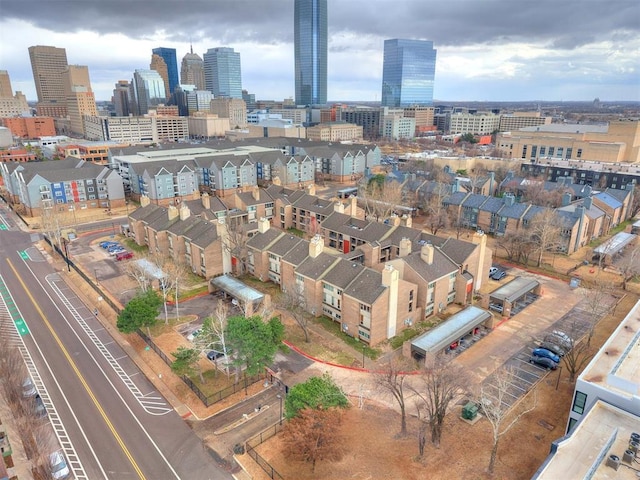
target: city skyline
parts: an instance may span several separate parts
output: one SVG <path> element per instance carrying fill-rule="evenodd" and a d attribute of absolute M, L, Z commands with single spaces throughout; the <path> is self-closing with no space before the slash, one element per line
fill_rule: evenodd
<path fill-rule="evenodd" d="M 437 101 L 488 101 L 565 100 L 640 101 L 640 7 L 635 0 L 617 0 L 614 9 L 600 1 L 544 1 L 528 4 L 498 0 L 439 2 L 405 0 L 398 2 L 384 0 L 343 2 L 328 0 L 328 101 L 380 101 L 384 39 L 395 38 L 431 40 L 438 51 L 434 95 Z M 218 1 L 213 4 L 196 0 L 183 2 L 174 15 L 167 15 L 167 1 L 136 3 L 61 0 L 54 2 L 3 0 L 0 40 L 2 59 L 0 69 L 8 70 L 14 90 L 21 90 L 31 101 L 37 100 L 27 51 L 30 45 L 47 45 L 67 49 L 69 64 L 88 65 L 96 100 L 110 100 L 115 82 L 131 78 L 135 69 L 149 68 L 149 51 L 159 46 L 176 49 L 180 61 L 191 47 L 200 56 L 210 48 L 229 47 L 242 55 L 242 86 L 259 99 L 294 98 L 293 1 Z M 140 18 L 146 18 L 142 30 Z"/>

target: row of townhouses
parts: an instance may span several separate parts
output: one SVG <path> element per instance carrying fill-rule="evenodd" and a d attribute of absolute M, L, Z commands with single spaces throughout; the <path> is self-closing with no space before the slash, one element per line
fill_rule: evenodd
<path fill-rule="evenodd" d="M 322 200 L 308 193 L 273 185 L 267 189 L 233 195 L 235 199 L 225 199 L 227 209 L 206 194 L 198 201 L 184 202 L 179 208 L 154 205 L 144 198 L 142 207 L 130 215 L 130 227 L 137 243 L 189 265 L 193 272 L 208 278 L 234 272 L 240 263 L 246 264 L 248 272 L 261 280 L 276 283 L 284 290 L 295 288 L 304 293 L 306 310 L 313 315 L 325 315 L 340 323 L 345 332 L 373 345 L 393 336 L 424 318 L 440 312 L 452 303 L 468 304 L 481 285 L 491 261 L 492 251 L 486 247 L 486 236 L 476 232 L 472 242 L 437 237 L 412 228 L 410 218 L 393 217 L 389 223 L 367 222 L 353 216 L 356 212 L 354 198 L 345 203 Z M 229 225 L 232 214 L 247 223 L 246 259 L 236 258 L 228 246 Z M 285 228 L 295 228 L 307 233 L 309 241 L 293 234 Z M 255 207 L 250 218 L 247 207 Z"/>

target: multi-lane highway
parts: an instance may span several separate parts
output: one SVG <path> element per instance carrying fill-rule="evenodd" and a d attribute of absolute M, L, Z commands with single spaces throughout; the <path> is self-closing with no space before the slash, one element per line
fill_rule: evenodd
<path fill-rule="evenodd" d="M 49 419 L 67 458 L 74 478 L 81 479 L 212 479 L 232 478 L 209 455 L 201 440 L 195 435 L 95 318 L 92 306 L 84 305 L 64 281 L 65 272 L 56 272 L 34 243 L 40 236 L 19 230 L 14 216 L 4 205 L 0 205 L 0 314 L 10 317 L 11 322 L 0 322 L 3 326 L 1 336 L 19 346 L 49 413 Z"/>

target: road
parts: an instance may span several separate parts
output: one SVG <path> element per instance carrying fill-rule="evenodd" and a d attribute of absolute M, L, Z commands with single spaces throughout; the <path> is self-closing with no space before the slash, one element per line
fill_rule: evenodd
<path fill-rule="evenodd" d="M 13 321 L 2 333 L 19 346 L 49 413 L 49 418 L 67 458 L 74 477 L 78 479 L 224 479 L 232 477 L 216 464 L 199 438 L 195 435 L 96 319 L 92 309 L 82 303 L 64 281 L 64 272 L 56 272 L 37 248 L 32 245 L 40 235 L 19 231 L 15 218 L 5 206 L 0 206 L 0 302 Z"/>

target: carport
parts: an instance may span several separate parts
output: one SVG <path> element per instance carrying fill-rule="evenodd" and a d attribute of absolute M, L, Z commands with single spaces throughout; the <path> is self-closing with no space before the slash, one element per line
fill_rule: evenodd
<path fill-rule="evenodd" d="M 495 303 L 503 307 L 502 315 L 508 317 L 518 312 L 527 305 L 540 296 L 541 290 L 541 284 L 536 280 L 532 278 L 522 277 L 518 277 L 491 293 L 489 303 Z"/>
<path fill-rule="evenodd" d="M 210 280 L 210 292 L 218 290 L 231 297 L 233 302 L 242 308 L 243 312 L 246 317 L 252 316 L 265 298 L 264 294 L 247 285 L 235 278 L 228 275 L 224 275 L 215 277 Z"/>
<path fill-rule="evenodd" d="M 469 306 L 451 317 L 433 329 L 423 334 L 415 339 L 411 342 L 411 356 L 425 359 L 430 354 L 436 354 L 440 352 L 452 350 L 458 347 L 462 339 L 468 335 L 477 335 L 479 332 L 479 326 L 493 317 L 490 313 L 478 307 L 473 306 Z"/>
<path fill-rule="evenodd" d="M 610 263 L 615 256 L 622 253 L 626 246 L 636 238 L 636 235 L 623 232 L 619 232 L 611 238 L 594 249 L 592 260 L 604 260 L 605 264 Z"/>

